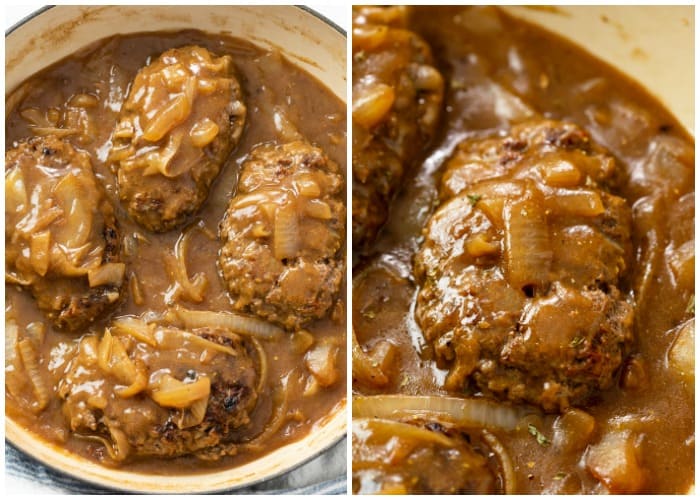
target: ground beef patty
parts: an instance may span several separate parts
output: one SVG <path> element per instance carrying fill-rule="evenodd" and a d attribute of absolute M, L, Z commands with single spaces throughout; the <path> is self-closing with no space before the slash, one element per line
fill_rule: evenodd
<path fill-rule="evenodd" d="M 356 419 L 352 422 L 352 457 L 353 469 L 352 486 L 354 494 L 498 494 L 496 474 L 490 469 L 486 454 L 490 451 L 482 443 L 475 447 L 476 441 L 458 429 L 435 422 L 406 422 L 378 419 Z"/>
<path fill-rule="evenodd" d="M 196 46 L 188 46 L 166 51 L 136 75 L 112 136 L 113 147 L 109 158 L 117 175 L 121 201 L 132 218 L 149 230 L 160 232 L 169 230 L 183 223 L 200 208 L 207 196 L 210 187 L 226 159 L 238 143 L 242 133 L 246 116 L 240 85 L 234 74 L 233 62 L 230 56 L 217 57 L 204 48 Z"/>
<path fill-rule="evenodd" d="M 96 318 L 117 303 L 121 295 L 125 266 L 120 261 L 120 238 L 113 209 L 94 175 L 88 155 L 75 149 L 70 143 L 52 136 L 34 138 L 18 144 L 6 152 L 5 231 L 6 282 L 28 287 L 37 301 L 38 306 L 58 328 L 77 331 L 86 327 Z"/>
<path fill-rule="evenodd" d="M 234 309 L 251 313 L 293 329 L 327 314 L 336 299 L 344 275 L 345 207 L 343 202 L 344 182 L 337 165 L 319 149 L 304 142 L 299 141 L 280 145 L 263 145 L 254 149 L 242 165 L 236 195 L 231 201 L 218 231 L 222 245 L 218 261 L 221 274 L 234 300 Z"/>
<path fill-rule="evenodd" d="M 418 35 L 406 29 L 405 7 L 355 7 L 353 11 L 353 63 L 352 67 L 353 131 L 353 214 L 353 248 L 362 249 L 371 243 L 386 220 L 390 202 L 401 183 L 405 169 L 415 162 L 427 146 L 436 131 L 443 101 L 444 83 L 441 74 L 434 68 L 430 48 Z"/>
<path fill-rule="evenodd" d="M 255 348 L 232 332 L 213 328 L 201 328 L 186 332 L 173 327 L 157 326 L 130 317 L 125 321 L 116 320 L 102 336 L 86 335 L 79 342 L 67 363 L 55 369 L 59 375 L 58 394 L 63 402 L 63 411 L 72 432 L 102 441 L 106 446 L 105 452 L 114 460 L 121 461 L 138 456 L 174 457 L 191 454 L 212 460 L 224 449 L 229 453 L 235 452 L 236 433 L 250 422 L 249 416 L 256 403 L 259 365 Z"/>
<path fill-rule="evenodd" d="M 441 188 L 443 201 L 424 229 L 425 239 L 415 259 L 415 272 L 420 287 L 415 314 L 426 338 L 432 343 L 439 364 L 451 368 L 445 386 L 452 391 L 472 389 L 516 401 L 528 401 L 551 412 L 581 402 L 599 390 L 610 386 L 632 339 L 632 308 L 618 287 L 630 257 L 630 210 L 625 201 L 601 189 L 601 185 L 614 184 L 616 161 L 593 143 L 584 131 L 572 124 L 543 121 L 516 126 L 506 137 L 469 141 L 459 146 L 447 167 Z"/>

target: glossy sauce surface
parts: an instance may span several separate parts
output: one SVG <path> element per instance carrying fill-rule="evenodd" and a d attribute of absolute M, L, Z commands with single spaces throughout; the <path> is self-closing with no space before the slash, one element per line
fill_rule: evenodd
<path fill-rule="evenodd" d="M 398 393 L 418 395 L 443 395 L 447 371 L 437 367 L 432 349 L 415 320 L 416 287 L 413 258 L 423 242 L 422 229 L 440 202 L 438 191 L 445 163 L 462 140 L 488 136 L 535 117 L 571 121 L 585 128 L 598 143 L 613 153 L 623 174 L 622 187 L 613 193 L 626 199 L 633 211 L 632 236 L 634 258 L 620 287 L 635 303 L 634 331 L 636 340 L 613 386 L 581 407 L 596 420 L 590 444 L 611 433 L 634 433 L 644 473 L 642 492 L 686 492 L 694 481 L 694 386 L 669 361 L 669 353 L 682 325 L 692 324 L 694 294 L 693 271 L 679 273 L 673 257 L 694 246 L 694 142 L 678 122 L 638 84 L 564 40 L 492 8 L 448 7 L 420 7 L 412 8 L 408 27 L 426 39 L 448 86 L 440 131 L 426 157 L 416 163 L 391 207 L 389 218 L 378 239 L 353 269 L 353 325 L 360 344 L 368 351 L 388 340 L 398 351 L 388 384 L 380 390 L 353 382 L 356 394 Z M 539 439 L 531 432 L 497 433 L 513 460 L 518 493 L 604 493 L 607 487 L 586 469 L 586 450 L 566 451 L 552 445 L 557 414 L 547 414 L 530 421 L 545 439 Z"/>
<path fill-rule="evenodd" d="M 89 125 L 84 133 L 67 135 L 69 142 L 91 156 L 94 171 L 115 208 L 121 236 L 128 282 L 124 300 L 116 310 L 94 322 L 88 330 L 101 334 L 111 318 L 153 311 L 157 313 L 177 305 L 193 309 L 231 311 L 232 301 L 216 267 L 220 243 L 216 236 L 219 223 L 235 191 L 239 167 L 253 147 L 266 143 L 289 141 L 289 132 L 276 125 L 275 109 L 283 109 L 288 122 L 305 139 L 323 149 L 344 176 L 346 170 L 345 105 L 317 81 L 285 60 L 279 53 L 263 51 L 239 39 L 208 35 L 193 30 L 172 33 L 130 35 L 97 42 L 24 82 L 7 100 L 6 143 L 9 149 L 15 141 L 32 136 L 31 124 L 20 112 L 32 108 L 45 116 L 51 108 L 68 113 L 70 97 L 83 93 L 95 97 L 98 104 L 80 112 Z M 230 55 L 245 99 L 249 117 L 238 146 L 225 163 L 200 211 L 183 227 L 160 234 L 149 232 L 131 221 L 119 201 L 115 177 L 107 163 L 111 135 L 129 87 L 138 70 L 169 48 L 198 44 L 219 55 Z M 236 466 L 307 434 L 345 399 L 345 295 L 343 291 L 327 316 L 304 326 L 312 335 L 313 344 L 335 345 L 335 368 L 339 378 L 325 387 L 307 387 L 310 372 L 304 359 L 310 340 L 287 332 L 279 340 L 261 342 L 267 357 L 268 374 L 249 424 L 242 432 L 250 437 L 260 434 L 273 417 L 278 400 L 273 396 L 282 383 L 287 385 L 287 411 L 281 426 L 259 447 L 214 462 L 185 457 L 170 460 L 138 459 L 118 466 L 156 474 L 186 474 Z M 27 291 L 6 284 L 6 315 L 15 318 L 21 333 L 31 322 L 45 322 L 48 327 L 39 351 L 40 371 L 52 383 L 54 392 L 66 356 L 82 335 L 63 333 L 52 328 Z M 43 438 L 79 454 L 113 466 L 102 445 L 74 437 L 69 432 L 58 398 L 52 398 L 46 409 L 35 416 L 25 407 L 32 402 L 16 400 L 6 392 L 6 414 Z M 202 302 L 190 300 L 175 284 L 167 263 L 176 254 L 176 245 L 188 228 L 187 273 L 207 282 Z"/>

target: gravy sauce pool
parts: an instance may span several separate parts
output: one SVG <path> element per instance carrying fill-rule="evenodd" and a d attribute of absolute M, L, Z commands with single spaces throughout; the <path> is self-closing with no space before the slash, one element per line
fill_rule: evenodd
<path fill-rule="evenodd" d="M 408 25 L 429 43 L 447 86 L 442 128 L 428 155 L 408 174 L 378 240 L 362 259 L 356 259 L 353 282 L 353 324 L 360 344 L 369 349 L 385 339 L 397 346 L 399 352 L 389 384 L 380 392 L 422 395 L 446 394 L 441 388 L 447 372 L 439 369 L 415 319 L 416 286 L 413 274 L 413 258 L 422 241 L 421 231 L 438 203 L 437 189 L 443 163 L 464 138 L 487 136 L 528 118 L 539 117 L 573 121 L 583 127 L 616 157 L 625 177 L 620 193 L 633 209 L 633 238 L 635 258 L 621 288 L 635 297 L 635 343 L 631 355 L 642 360 L 644 381 L 641 390 L 623 390 L 619 382 L 582 408 L 596 419 L 594 442 L 612 429 L 630 429 L 642 436 L 640 448 L 646 476 L 643 491 L 651 493 L 686 492 L 694 482 L 694 384 L 685 384 L 669 364 L 667 356 L 680 326 L 694 317 L 694 273 L 683 281 L 672 270 L 672 254 L 685 242 L 694 240 L 694 141 L 681 126 L 644 88 L 569 42 L 493 8 L 414 7 Z M 582 451 L 567 453 L 539 443 L 528 432 L 498 435 L 514 461 L 518 493 L 591 493 L 607 491 L 586 469 Z M 534 424 L 551 441 L 556 415 L 545 415 Z M 378 391 L 354 382 L 355 394 L 374 394 Z"/>
<path fill-rule="evenodd" d="M 276 52 L 267 52 L 241 40 L 184 30 L 176 34 L 164 33 L 120 36 L 97 42 L 27 80 L 7 101 L 10 111 L 6 121 L 6 145 L 33 135 L 27 123 L 18 111 L 37 107 L 43 115 L 49 108 L 62 108 L 74 94 L 87 93 L 97 97 L 99 104 L 89 112 L 95 132 L 91 137 L 68 136 L 74 146 L 90 154 L 95 172 L 116 209 L 122 236 L 137 242 L 135 255 L 124 257 L 127 267 L 127 279 L 132 273 L 140 280 L 144 303 L 136 306 L 131 291 L 118 309 L 90 326 L 92 331 L 103 332 L 111 317 L 140 314 L 146 311 L 165 311 L 173 291 L 173 283 L 164 266 L 164 254 L 174 254 L 175 244 L 187 227 L 161 234 L 146 231 L 130 220 L 119 203 L 115 178 L 105 161 L 110 148 L 109 138 L 131 81 L 138 70 L 167 49 L 191 44 L 200 45 L 219 55 L 231 54 L 245 97 L 249 116 L 241 141 L 215 181 L 206 202 L 193 220 L 214 234 L 234 192 L 239 166 L 253 146 L 269 142 L 285 142 L 282 133 L 275 127 L 273 109 L 277 105 L 285 109 L 288 119 L 305 138 L 324 150 L 328 156 L 346 172 L 346 117 L 344 104 L 313 78 L 289 63 Z M 329 388 L 319 387 L 315 394 L 303 396 L 307 375 L 303 352 L 295 351 L 291 333 L 276 341 L 262 342 L 269 365 L 267 380 L 245 433 L 253 436 L 259 434 L 274 413 L 273 393 L 280 380 L 287 378 L 289 387 L 288 418 L 259 451 L 251 451 L 209 462 L 190 457 L 171 459 L 139 459 L 118 466 L 132 470 L 156 474 L 186 474 L 231 467 L 249 461 L 308 433 L 345 399 L 345 297 L 343 293 L 327 318 L 316 321 L 307 326 L 317 342 L 330 342 L 338 347 L 336 362 L 339 379 Z M 34 433 L 75 453 L 110 464 L 109 458 L 100 444 L 71 437 L 57 397 L 37 417 L 25 410 L 6 391 L 6 414 Z M 230 311 L 232 302 L 219 275 L 216 263 L 220 242 L 207 237 L 202 231 L 195 231 L 187 255 L 188 272 L 191 277 L 202 272 L 209 283 L 202 303 L 179 302 L 184 308 Z M 21 332 L 30 322 L 43 321 L 48 327 L 40 352 L 41 372 L 49 378 L 47 365 L 61 362 L 68 345 L 77 341 L 81 334 L 66 334 L 54 330 L 39 311 L 29 292 L 6 284 L 6 312 L 15 317 Z"/>

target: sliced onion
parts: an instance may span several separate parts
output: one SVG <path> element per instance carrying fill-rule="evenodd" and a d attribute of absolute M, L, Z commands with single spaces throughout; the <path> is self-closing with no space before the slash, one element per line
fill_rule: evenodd
<path fill-rule="evenodd" d="M 199 425 L 204 419 L 208 405 L 209 399 L 208 397 L 204 397 L 194 402 L 188 409 L 183 410 L 181 415 L 177 422 L 178 428 L 185 429 Z"/>
<path fill-rule="evenodd" d="M 5 280 L 7 284 L 12 284 L 24 286 L 30 286 L 34 281 L 34 277 L 28 277 L 22 276 L 15 271 L 8 270 L 5 274 Z"/>
<path fill-rule="evenodd" d="M 320 343 L 306 353 L 305 362 L 308 371 L 312 373 L 322 387 L 328 387 L 334 384 L 338 379 L 338 372 L 336 368 L 336 360 L 338 352 L 338 347 L 329 343 Z"/>
<path fill-rule="evenodd" d="M 185 120 L 190 113 L 191 109 L 191 104 L 186 95 L 180 94 L 170 101 L 153 117 L 145 127 L 143 131 L 143 138 L 148 141 L 152 142 L 156 142 L 163 138 L 168 132 Z"/>
<path fill-rule="evenodd" d="M 129 288 L 131 293 L 131 297 L 135 305 L 139 306 L 144 304 L 145 300 L 142 289 L 140 281 L 134 272 L 130 274 L 129 281 Z"/>
<path fill-rule="evenodd" d="M 394 90 L 391 86 L 381 83 L 376 83 L 371 86 L 359 88 L 353 97 L 352 110 L 352 115 L 353 121 L 368 129 L 373 127 L 382 121 L 391 110 L 395 100 L 395 94 Z"/>
<path fill-rule="evenodd" d="M 386 39 L 389 33 L 389 27 L 380 24 L 378 25 L 370 25 L 354 26 L 352 32 L 352 48 L 354 53 L 361 51 L 373 50 L 382 44 Z"/>
<path fill-rule="evenodd" d="M 208 285 L 208 281 L 204 273 L 199 273 L 191 280 L 187 274 L 187 269 L 181 265 L 176 257 L 166 253 L 163 257 L 167 273 L 174 281 L 177 290 L 173 299 L 175 299 L 181 295 L 187 300 L 198 303 L 203 301 L 205 291 Z"/>
<path fill-rule="evenodd" d="M 208 340 L 198 335 L 187 332 L 181 330 L 177 330 L 178 333 L 183 336 L 191 342 L 200 346 L 201 348 L 220 352 L 235 357 L 239 355 L 231 347 Z"/>
<path fill-rule="evenodd" d="M 352 337 L 352 372 L 353 378 L 358 380 L 364 384 L 377 387 L 381 387 L 387 384 L 389 380 L 388 376 L 385 374 L 377 362 L 370 357 L 360 346 L 353 328 Z"/>
<path fill-rule="evenodd" d="M 92 180 L 82 173 L 81 175 L 67 175 L 57 183 L 53 190 L 53 195 L 59 207 L 63 210 L 64 222 L 53 230 L 53 235 L 57 243 L 69 248 L 77 248 L 87 243 L 93 228 L 93 207 L 98 205 L 94 195 L 97 189 Z"/>
<path fill-rule="evenodd" d="M 21 168 L 12 168 L 6 173 L 5 186 L 6 212 L 14 212 L 18 214 L 25 212 L 28 206 L 28 199 L 26 187 L 23 174 Z"/>
<path fill-rule="evenodd" d="M 503 494 L 515 494 L 517 490 L 517 478 L 511 457 L 510 455 L 502 444 L 494 435 L 484 429 L 481 434 L 486 442 L 499 459 L 503 476 Z"/>
<path fill-rule="evenodd" d="M 264 190 L 257 190 L 251 193 L 237 195 L 232 201 L 230 208 L 233 210 L 239 210 L 251 206 L 260 206 L 272 200 L 278 200 L 282 195 L 282 191 L 271 189 L 266 189 Z M 277 206 L 276 203 L 270 203 L 273 214 Z"/>
<path fill-rule="evenodd" d="M 129 358 L 127 351 L 121 341 L 112 336 L 110 329 L 107 329 L 98 347 L 98 365 L 104 373 L 114 376 L 120 384 L 127 385 L 114 391 L 119 396 L 125 398 L 130 397 L 137 394 L 146 388 L 148 382 L 145 371 L 142 366 L 137 366 L 135 362 Z"/>
<path fill-rule="evenodd" d="M 165 261 L 169 274 L 174 278 L 184 294 L 186 299 L 196 302 L 200 302 L 204 300 L 204 294 L 208 285 L 208 281 L 204 273 L 196 273 L 191 279 L 187 270 L 187 256 L 193 235 L 194 231 L 200 230 L 199 225 L 193 224 L 186 229 L 176 242 L 174 249 L 175 258 L 166 253 L 165 257 Z"/>
<path fill-rule="evenodd" d="M 76 433 L 72 434 L 77 438 L 87 441 L 96 442 L 104 446 L 111 459 L 118 461 L 123 461 L 128 455 L 129 451 L 124 451 L 106 437 L 98 435 L 91 435 Z"/>
<path fill-rule="evenodd" d="M 605 212 L 605 208 L 598 192 L 587 189 L 557 189 L 552 196 L 545 197 L 545 206 L 554 216 L 561 215 L 565 215 L 589 217 L 599 216 Z"/>
<path fill-rule="evenodd" d="M 202 148 L 208 145 L 215 139 L 219 132 L 219 126 L 209 118 L 204 118 L 193 125 L 189 133 L 190 139 L 192 143 L 195 147 Z"/>
<path fill-rule="evenodd" d="M 256 337 L 262 340 L 277 340 L 282 336 L 283 330 L 277 326 L 255 317 L 226 312 L 202 311 L 188 309 L 176 306 L 173 310 L 178 319 L 189 329 L 208 327 L 218 327 L 223 329 L 227 329 L 239 334 Z"/>
<path fill-rule="evenodd" d="M 255 337 L 251 337 L 251 340 L 258 354 L 259 360 L 259 377 L 258 384 L 256 388 L 256 394 L 261 395 L 267 381 L 268 371 L 268 365 L 266 352 L 260 342 Z"/>
<path fill-rule="evenodd" d="M 49 267 L 50 261 L 51 231 L 46 230 L 39 233 L 36 233 L 31 236 L 30 245 L 30 262 L 33 269 L 37 274 L 43 277 L 47 272 Z"/>
<path fill-rule="evenodd" d="M 125 460 L 130 453 L 131 447 L 125 432 L 117 428 L 113 425 L 108 426 L 108 427 L 113 443 L 113 456 L 111 453 L 112 458 L 119 461 Z"/>
<path fill-rule="evenodd" d="M 178 130 L 169 135 L 167 144 L 163 148 L 147 153 L 145 158 L 137 158 L 133 160 L 128 160 L 122 164 L 127 168 L 132 167 L 146 166 L 143 172 L 144 176 L 159 174 L 171 178 L 176 177 L 184 173 L 191 168 L 191 163 L 183 162 L 179 162 L 177 169 L 173 168 L 173 160 L 180 148 L 184 134 L 183 130 Z"/>
<path fill-rule="evenodd" d="M 38 136 L 47 136 L 51 135 L 59 138 L 63 138 L 72 135 L 79 134 L 80 130 L 73 128 L 44 127 L 30 126 L 32 133 Z"/>
<path fill-rule="evenodd" d="M 328 220 L 332 218 L 332 212 L 330 206 L 326 202 L 319 200 L 308 200 L 304 208 L 305 214 L 310 217 L 322 220 Z"/>
<path fill-rule="evenodd" d="M 300 245 L 298 216 L 296 207 L 292 202 L 282 207 L 278 207 L 275 213 L 274 226 L 274 238 L 273 243 L 275 257 L 277 260 L 290 259 L 296 257 Z"/>
<path fill-rule="evenodd" d="M 7 391 L 19 400 L 24 396 L 24 391 L 26 379 L 18 349 L 18 338 L 19 328 L 16 322 L 8 319 L 5 328 L 5 384 Z"/>
<path fill-rule="evenodd" d="M 434 432 L 423 427 L 394 420 L 378 418 L 353 419 L 353 427 L 358 424 L 360 428 L 369 429 L 373 434 L 373 438 L 379 438 L 378 442 L 386 442 L 395 437 L 402 438 L 411 441 L 423 441 L 449 448 L 454 447 L 454 442 L 447 436 L 439 432 Z"/>
<path fill-rule="evenodd" d="M 148 379 L 144 370 L 136 367 L 131 384 L 128 386 L 115 389 L 115 393 L 120 397 L 127 398 L 135 395 L 146 389 L 148 383 Z M 134 365 L 133 361 L 131 365 Z"/>
<path fill-rule="evenodd" d="M 46 331 L 46 325 L 40 321 L 29 323 L 26 327 L 24 336 L 31 341 L 35 349 L 38 351 L 44 342 Z"/>
<path fill-rule="evenodd" d="M 156 347 L 157 343 L 154 335 L 155 325 L 146 323 L 146 322 L 139 318 L 130 316 L 124 316 L 115 319 L 112 324 L 111 330 L 116 334 L 124 334 L 132 336 L 137 340 L 146 344 L 152 347 Z"/>
<path fill-rule="evenodd" d="M 292 334 L 291 340 L 295 354 L 301 355 L 307 352 L 310 347 L 314 344 L 314 337 L 310 332 L 306 330 L 301 329 L 296 331 Z"/>
<path fill-rule="evenodd" d="M 258 451 L 262 449 L 262 445 L 281 428 L 283 424 L 287 421 L 288 415 L 288 377 L 284 377 L 280 386 L 275 392 L 273 399 L 273 413 L 269 421 L 262 432 L 242 445 L 243 449 L 250 451 Z"/>
<path fill-rule="evenodd" d="M 49 226 L 53 222 L 64 214 L 63 210 L 57 206 L 51 206 L 41 210 L 41 213 L 34 209 L 24 217 L 22 219 L 14 228 L 17 232 L 27 236 L 34 234 L 43 230 Z"/>
<path fill-rule="evenodd" d="M 6 368 L 17 361 L 17 348 L 19 328 L 16 322 L 8 318 L 5 324 L 5 360 Z"/>
<path fill-rule="evenodd" d="M 89 286 L 92 288 L 105 285 L 113 285 L 119 287 L 122 285 L 126 267 L 125 263 L 105 263 L 99 267 L 88 271 L 88 276 Z"/>
<path fill-rule="evenodd" d="M 548 283 L 550 266 L 552 259 L 552 251 L 549 238 L 549 232 L 542 197 L 539 191 L 532 189 L 530 195 L 506 204 L 503 211 L 505 234 L 504 252 L 508 281 L 516 290 L 520 290 L 527 286 L 544 286 Z"/>
<path fill-rule="evenodd" d="M 284 142 L 290 142 L 304 140 L 303 135 L 298 130 L 296 126 L 292 123 L 284 109 L 276 105 L 273 110 L 273 121 L 280 138 Z"/>
<path fill-rule="evenodd" d="M 299 194 L 308 198 L 317 198 L 321 196 L 321 188 L 318 182 L 314 179 L 312 175 L 307 174 L 307 175 L 297 175 L 294 181 L 295 189 Z"/>
<path fill-rule="evenodd" d="M 68 105 L 73 107 L 92 108 L 96 107 L 99 103 L 98 98 L 93 95 L 84 93 L 80 93 L 72 96 L 68 101 Z"/>
<path fill-rule="evenodd" d="M 461 426 L 469 428 L 482 428 L 511 430 L 515 428 L 524 414 L 524 410 L 518 410 L 510 406 L 480 398 L 460 398 L 444 396 L 379 395 L 381 396 L 357 396 L 353 398 L 352 410 L 354 418 L 374 418 L 397 419 L 414 418 L 428 420 L 432 419 L 443 420 Z"/>
<path fill-rule="evenodd" d="M 159 405 L 163 407 L 183 409 L 189 407 L 202 398 L 208 398 L 210 393 L 211 383 L 209 378 L 205 376 L 198 377 L 196 381 L 189 383 L 182 382 L 167 374 L 165 374 L 151 387 L 150 392 L 151 398 Z"/>
<path fill-rule="evenodd" d="M 49 402 L 50 398 L 50 391 L 40 371 L 38 355 L 32 343 L 29 339 L 24 339 L 18 342 L 18 349 L 26 372 L 32 384 L 35 398 L 36 404 L 32 405 L 32 409 L 35 413 L 39 413 L 45 409 Z"/>

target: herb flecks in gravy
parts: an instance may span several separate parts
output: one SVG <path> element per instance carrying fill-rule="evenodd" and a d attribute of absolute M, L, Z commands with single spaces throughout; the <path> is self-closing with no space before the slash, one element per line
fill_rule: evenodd
<path fill-rule="evenodd" d="M 19 259 L 23 272 L 12 272 L 6 280 L 6 410 L 8 417 L 50 442 L 105 464 L 156 474 L 187 474 L 232 467 L 256 458 L 307 434 L 345 399 L 345 298 L 342 287 L 344 262 L 345 105 L 317 81 L 279 56 L 237 39 L 186 31 L 112 37 L 94 44 L 29 78 L 7 98 L 6 143 L 9 149 L 36 135 L 38 144 L 52 140 L 75 157 L 65 192 L 78 201 L 58 208 L 77 217 L 92 210 L 90 233 L 77 223 L 77 236 L 54 232 L 51 223 L 63 216 L 37 207 L 35 216 L 25 217 L 27 224 L 43 223 L 52 230 L 21 243 L 37 258 Z M 312 144 L 332 168 L 334 182 L 319 186 L 313 164 L 303 163 L 310 173 L 279 187 L 300 211 L 285 213 L 304 228 L 332 227 L 339 241 L 329 246 L 334 290 L 325 290 L 323 310 L 285 325 L 277 318 L 254 317 L 251 307 L 238 310 L 217 264 L 221 246 L 218 226 L 236 192 L 241 166 L 256 147 L 272 147 L 295 141 Z M 15 207 L 43 200 L 33 187 L 49 184 L 23 169 L 8 180 L 8 195 Z M 83 252 L 59 268 L 67 276 L 57 289 L 52 281 L 54 260 L 42 258 L 51 251 L 52 237 L 66 239 Z M 67 302 L 38 301 L 31 295 L 48 297 L 53 289 L 70 293 L 88 325 L 54 321 L 62 330 L 57 329 L 46 317 L 58 317 Z M 59 147 L 34 147 L 28 142 L 26 157 L 54 154 Z M 240 230 L 253 232 L 272 249 L 273 239 L 262 225 Z M 68 280 L 85 280 L 89 269 L 89 291 L 101 286 L 101 295 L 92 295 Z M 184 171 L 191 171 L 195 182 L 186 185 L 171 181 Z M 281 256 L 293 264 L 304 240 Z M 85 176 L 79 166 L 91 163 L 94 176 Z M 274 221 L 276 205 L 269 202 L 270 220 Z M 238 287 L 249 277 L 233 275 Z M 110 207 L 97 213 L 98 201 Z M 28 277 L 38 284 L 30 291 Z M 273 185 L 263 193 L 272 197 Z M 115 217 L 116 231 L 108 231 Z M 205 167 L 195 172 L 198 160 Z"/>
<path fill-rule="evenodd" d="M 694 293 L 694 142 L 678 122 L 637 84 L 566 41 L 491 7 L 426 7 L 398 8 L 401 14 L 354 13 L 359 17 L 374 16 L 374 25 L 389 25 L 396 16 L 431 48 L 435 65 L 445 80 L 445 101 L 438 134 L 405 175 L 380 234 L 356 263 L 353 271 L 353 391 L 364 398 L 353 429 L 353 492 L 503 492 L 510 493 L 687 492 L 694 479 L 694 311 L 691 307 Z M 440 469 L 449 448 L 456 460 L 466 449 L 489 458 L 488 469 L 469 467 L 471 483 L 438 474 L 425 475 L 426 461 Z M 488 413 L 480 406 L 486 398 L 498 401 Z M 454 442 L 455 429 L 463 430 L 466 442 Z M 384 466 L 381 457 L 391 457 L 391 466 Z M 391 427 L 396 439 L 385 439 Z"/>

